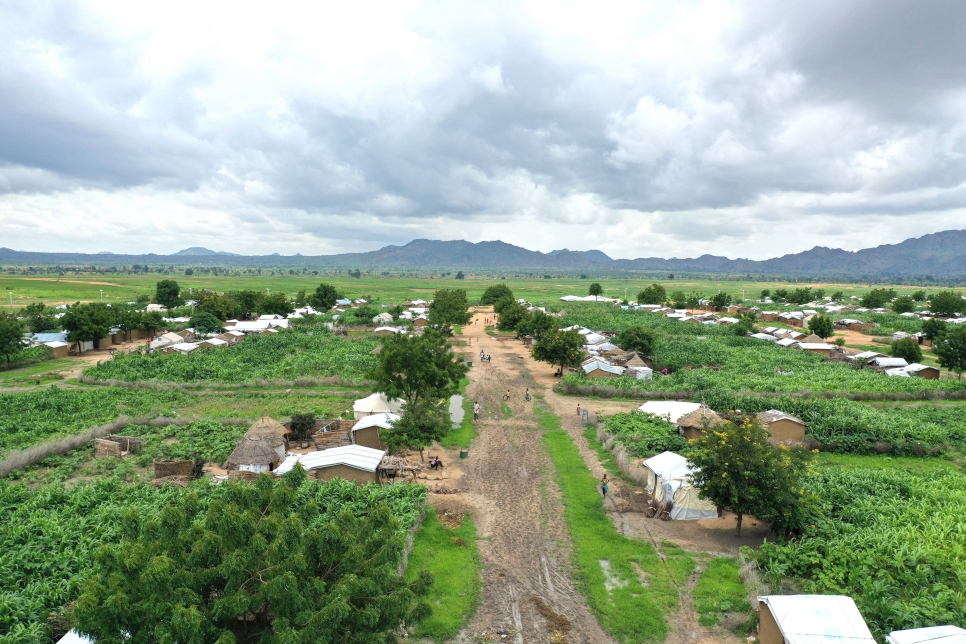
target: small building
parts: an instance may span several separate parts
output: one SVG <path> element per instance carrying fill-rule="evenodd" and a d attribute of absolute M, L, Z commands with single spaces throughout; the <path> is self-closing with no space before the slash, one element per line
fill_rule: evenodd
<path fill-rule="evenodd" d="M 653 379 L 653 370 L 646 366 L 627 366 L 625 373 L 626 376 L 631 378 L 648 381 Z"/>
<path fill-rule="evenodd" d="M 582 367 L 583 373 L 585 379 L 595 379 L 618 378 L 624 374 L 625 369 L 599 360 L 593 360 Z"/>
<path fill-rule="evenodd" d="M 799 443 L 804 439 L 806 424 L 801 419 L 778 410 L 773 409 L 756 414 L 764 429 L 768 431 L 773 443 Z"/>
<path fill-rule="evenodd" d="M 418 328 L 428 326 L 428 318 L 421 315 L 413 319 L 413 326 Z"/>
<path fill-rule="evenodd" d="M 884 354 L 878 352 L 872 351 L 866 351 L 857 354 L 851 355 L 846 355 L 846 359 L 851 361 L 858 362 L 866 362 L 872 359 L 877 357 L 884 356 Z"/>
<path fill-rule="evenodd" d="M 935 380 L 940 378 L 940 370 L 934 367 L 925 365 L 918 363 L 911 363 L 903 369 L 912 376 Z"/>
<path fill-rule="evenodd" d="M 56 359 L 67 358 L 69 354 L 70 345 L 68 342 L 60 341 L 50 341 L 42 343 L 42 346 L 48 347 L 51 351 L 52 356 Z"/>
<path fill-rule="evenodd" d="M 713 427 L 723 422 L 723 419 L 708 407 L 702 405 L 697 409 L 678 418 L 675 423 L 678 427 L 681 434 L 689 440 L 698 439 L 705 430 Z"/>
<path fill-rule="evenodd" d="M 716 506 L 710 501 L 699 498 L 699 489 L 693 486 L 689 479 L 694 471 L 684 456 L 667 451 L 642 462 L 647 471 L 647 491 L 662 509 L 666 510 L 670 502 L 669 518 L 675 520 L 717 519 L 718 515 Z"/>
<path fill-rule="evenodd" d="M 392 315 L 387 312 L 382 312 L 373 317 L 373 323 L 379 325 L 390 325 L 394 322 Z"/>
<path fill-rule="evenodd" d="M 285 455 L 284 441 L 267 436 L 243 437 L 238 443 L 224 464 L 224 469 L 231 471 L 245 471 L 259 473 L 273 471 L 279 464 Z"/>
<path fill-rule="evenodd" d="M 375 449 L 384 449 L 385 447 L 381 439 L 380 430 L 390 429 L 394 423 L 398 422 L 401 416 L 395 413 L 379 413 L 366 416 L 355 423 L 352 428 L 352 443 Z"/>
<path fill-rule="evenodd" d="M 770 342 L 776 342 L 779 340 L 776 337 L 767 333 L 755 333 L 748 336 L 756 339 L 765 341 Z"/>
<path fill-rule="evenodd" d="M 937 626 L 897 631 L 891 632 L 886 638 L 886 644 L 966 644 L 966 629 L 951 625 Z"/>
<path fill-rule="evenodd" d="M 882 369 L 888 369 L 903 368 L 907 367 L 909 363 L 905 359 L 896 357 L 884 356 L 880 355 L 869 360 L 868 364 L 874 367 Z"/>
<path fill-rule="evenodd" d="M 810 353 L 815 353 L 830 357 L 833 350 L 834 346 L 830 344 L 822 342 L 818 343 L 808 342 L 799 342 L 793 346 L 798 349 Z"/>
<path fill-rule="evenodd" d="M 374 335 L 378 336 L 393 335 L 404 333 L 405 329 L 397 327 L 389 326 L 383 326 L 377 327 L 374 331 Z"/>
<path fill-rule="evenodd" d="M 760 644 L 875 644 L 874 638 L 851 597 L 832 595 L 776 595 L 758 597 L 759 627 L 758 640 Z"/>
<path fill-rule="evenodd" d="M 199 348 L 224 348 L 229 346 L 229 342 L 219 337 L 213 337 L 205 340 L 199 343 Z"/>
<path fill-rule="evenodd" d="M 297 462 L 305 469 L 311 479 L 328 480 L 340 478 L 361 484 L 378 483 L 379 467 L 387 452 L 360 445 L 349 445 L 306 454 L 294 454 L 287 457 L 275 471 L 276 475 L 280 476 L 291 470 Z"/>
<path fill-rule="evenodd" d="M 762 311 L 758 319 L 763 322 L 773 322 L 778 321 L 780 313 L 779 311 Z"/>
<path fill-rule="evenodd" d="M 365 398 L 356 400 L 353 405 L 354 418 L 358 420 L 370 415 L 386 413 L 399 414 L 406 402 L 403 399 L 397 398 L 390 401 L 384 393 L 376 392 Z"/>

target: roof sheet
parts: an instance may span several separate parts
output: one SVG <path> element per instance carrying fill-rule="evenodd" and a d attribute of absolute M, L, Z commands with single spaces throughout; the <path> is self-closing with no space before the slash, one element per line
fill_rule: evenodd
<path fill-rule="evenodd" d="M 348 445 L 300 455 L 296 454 L 290 455 L 276 468 L 275 474 L 279 476 L 291 470 L 299 462 L 305 470 L 318 469 L 338 465 L 343 465 L 364 471 L 375 472 L 387 452 L 359 445 Z"/>
<path fill-rule="evenodd" d="M 377 392 L 365 398 L 356 400 L 353 405 L 353 410 L 357 412 L 371 414 L 390 412 L 391 413 L 398 413 L 406 402 L 401 399 L 388 400 L 386 394 Z"/>
<path fill-rule="evenodd" d="M 648 401 L 641 405 L 638 409 L 646 413 L 652 414 L 656 416 L 665 417 L 672 423 L 676 423 L 681 417 L 697 410 L 701 407 L 700 403 L 673 401 Z"/>
<path fill-rule="evenodd" d="M 922 628 L 894 631 L 887 636 L 886 644 L 919 644 L 927 642 L 931 644 L 966 644 L 966 630 L 953 625 L 945 625 Z"/>
<path fill-rule="evenodd" d="M 353 431 L 374 427 L 378 427 L 388 429 L 396 422 L 400 419 L 400 415 L 393 413 L 377 413 L 362 418 L 352 428 Z"/>
<path fill-rule="evenodd" d="M 768 607 L 776 621 L 787 644 L 874 644 L 875 640 L 851 597 L 832 595 L 774 595 L 757 598 Z"/>
<path fill-rule="evenodd" d="M 802 420 L 792 415 L 778 410 L 772 409 L 767 411 L 757 414 L 759 420 L 765 425 L 782 420 L 790 420 L 803 425 L 806 424 Z"/>

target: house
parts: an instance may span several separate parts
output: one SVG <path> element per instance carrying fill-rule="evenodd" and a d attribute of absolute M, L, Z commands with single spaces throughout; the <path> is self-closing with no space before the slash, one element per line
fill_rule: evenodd
<path fill-rule="evenodd" d="M 672 401 L 648 401 L 641 405 L 638 409 L 643 412 L 664 418 L 673 424 L 677 424 L 677 422 L 680 418 L 701 408 L 701 404 L 699 403 Z"/>
<path fill-rule="evenodd" d="M 413 319 L 413 326 L 418 328 L 428 326 L 428 317 L 421 315 Z"/>
<path fill-rule="evenodd" d="M 405 329 L 397 327 L 387 326 L 379 326 L 374 331 L 374 335 L 378 336 L 393 335 L 405 332 Z"/>
<path fill-rule="evenodd" d="M 200 343 L 200 348 L 212 348 L 210 347 L 223 348 L 229 346 L 230 343 L 227 341 L 218 337 L 213 337 L 205 340 Z"/>
<path fill-rule="evenodd" d="M 93 640 L 89 639 L 89 638 L 80 634 L 73 630 L 72 629 L 55 643 L 57 644 L 94 644 Z"/>
<path fill-rule="evenodd" d="M 875 644 L 874 639 L 852 598 L 846 596 L 828 595 L 775 595 L 758 597 L 759 627 L 758 640 L 760 644 Z"/>
<path fill-rule="evenodd" d="M 756 414 L 763 427 L 770 435 L 773 443 L 800 443 L 804 438 L 806 425 L 803 421 L 796 417 L 778 410 L 773 409 Z"/>
<path fill-rule="evenodd" d="M 48 347 L 51 351 L 53 358 L 58 359 L 67 358 L 69 355 L 70 344 L 68 342 L 60 341 L 50 341 L 42 343 L 42 346 Z"/>
<path fill-rule="evenodd" d="M 264 315 L 260 315 L 257 319 L 262 321 L 275 320 L 282 320 L 286 317 L 278 314 L 266 314 Z"/>
<path fill-rule="evenodd" d="M 792 347 L 797 345 L 798 343 L 797 341 L 788 337 L 776 340 L 776 345 L 786 348 Z"/>
<path fill-rule="evenodd" d="M 815 353 L 830 357 L 834 347 L 833 345 L 822 342 L 818 343 L 804 342 L 798 342 L 793 346 L 800 350 L 811 353 Z"/>
<path fill-rule="evenodd" d="M 951 625 L 945 625 L 897 631 L 891 632 L 886 638 L 886 644 L 966 644 L 966 629 Z"/>
<path fill-rule="evenodd" d="M 356 422 L 352 428 L 352 435 L 353 443 L 376 449 L 384 449 L 385 446 L 381 440 L 380 433 L 380 429 L 390 429 L 394 423 L 398 422 L 401 416 L 395 413 L 379 413 L 366 416 Z"/>
<path fill-rule="evenodd" d="M 148 304 L 144 310 L 148 313 L 155 312 L 166 312 L 167 308 L 159 304 Z"/>
<path fill-rule="evenodd" d="M 245 471 L 259 473 L 272 471 L 278 466 L 285 454 L 284 443 L 280 438 L 276 440 L 268 436 L 251 438 L 243 437 L 237 444 L 225 463 L 223 468 L 229 471 Z"/>
<path fill-rule="evenodd" d="M 642 462 L 647 471 L 647 491 L 661 508 L 667 508 L 669 501 L 671 506 L 669 513 L 671 520 L 717 519 L 718 515 L 717 508 L 712 502 L 698 498 L 699 490 L 691 484 L 690 477 L 694 470 L 683 456 L 667 451 Z"/>
<path fill-rule="evenodd" d="M 914 376 L 926 379 L 937 380 L 940 378 L 940 372 L 937 368 L 917 363 L 911 363 L 903 369 L 912 376 Z"/>
<path fill-rule="evenodd" d="M 653 370 L 646 366 L 627 366 L 626 369 L 625 375 L 634 379 L 647 380 L 653 380 Z"/>
<path fill-rule="evenodd" d="M 358 420 L 370 415 L 386 413 L 399 414 L 405 404 L 404 400 L 397 398 L 391 401 L 387 398 L 386 394 L 377 392 L 365 398 L 356 400 L 353 405 L 354 418 Z"/>
<path fill-rule="evenodd" d="M 678 418 L 675 423 L 678 427 L 681 434 L 689 440 L 698 439 L 705 430 L 723 422 L 723 420 L 712 410 L 707 407 L 702 405 L 697 409 Z"/>
<path fill-rule="evenodd" d="M 270 320 L 256 320 L 254 321 L 240 321 L 233 327 L 233 331 L 241 332 L 247 335 L 252 334 L 259 334 L 267 331 L 270 327 Z"/>
<path fill-rule="evenodd" d="M 582 367 L 583 373 L 585 379 L 594 379 L 617 378 L 624 374 L 625 369 L 599 360 L 593 360 Z"/>
<path fill-rule="evenodd" d="M 303 467 L 311 478 L 319 480 L 329 480 L 340 478 L 361 484 L 378 483 L 379 467 L 387 452 L 360 445 L 348 445 L 305 454 L 293 454 L 287 457 L 275 471 L 276 476 L 280 476 L 291 470 L 297 462 Z"/>
<path fill-rule="evenodd" d="M 825 339 L 818 336 L 813 333 L 808 335 L 803 338 L 799 339 L 799 342 L 806 343 L 825 343 L 826 341 Z"/>
<path fill-rule="evenodd" d="M 186 355 L 198 349 L 200 345 L 199 343 L 183 342 L 166 346 L 161 349 L 161 353 L 178 353 L 182 355 Z"/>
<path fill-rule="evenodd" d="M 904 368 L 908 366 L 908 362 L 902 358 L 893 357 L 880 355 L 869 360 L 868 364 L 876 368 L 885 369 Z"/>
<path fill-rule="evenodd" d="M 373 317 L 373 323 L 379 325 L 391 325 L 393 321 L 393 318 L 391 314 L 387 312 L 382 312 Z"/>
<path fill-rule="evenodd" d="M 872 351 L 867 351 L 852 355 L 847 355 L 845 359 L 857 362 L 868 361 L 872 359 L 877 357 L 884 356 L 884 354 L 878 352 Z"/>
<path fill-rule="evenodd" d="M 780 313 L 779 311 L 762 311 L 758 319 L 763 322 L 773 322 L 778 321 Z"/>

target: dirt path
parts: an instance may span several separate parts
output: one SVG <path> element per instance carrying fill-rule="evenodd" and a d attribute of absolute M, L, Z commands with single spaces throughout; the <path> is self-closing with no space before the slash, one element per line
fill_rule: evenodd
<path fill-rule="evenodd" d="M 499 341 L 485 335 L 481 313 L 474 324 L 465 326 L 463 338 L 471 345 L 464 350 L 475 353 L 467 395 L 485 409 L 478 425 L 479 435 L 462 467 L 466 474 L 455 484 L 464 490 L 463 500 L 472 507 L 480 537 L 479 546 L 483 563 L 481 604 L 471 624 L 465 630 L 461 641 L 552 642 L 556 644 L 571 642 L 603 643 L 611 642 L 588 609 L 571 576 L 569 561 L 569 542 L 560 495 L 554 479 L 553 468 L 532 412 L 532 405 L 524 402 L 524 389 L 529 386 L 533 392 L 536 385 L 528 375 L 520 343 Z M 502 394 L 510 389 L 512 417 L 504 420 L 501 410 Z M 493 357 L 486 365 L 479 362 L 480 348 Z"/>

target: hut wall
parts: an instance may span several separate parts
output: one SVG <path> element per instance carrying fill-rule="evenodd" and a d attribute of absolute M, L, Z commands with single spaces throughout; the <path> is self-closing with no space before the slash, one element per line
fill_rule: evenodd
<path fill-rule="evenodd" d="M 699 428 L 682 428 L 681 432 L 686 439 L 690 440 L 700 438 L 703 432 L 703 430 Z"/>
<path fill-rule="evenodd" d="M 190 460 L 166 460 L 154 459 L 153 464 L 155 478 L 159 478 L 173 476 L 179 476 L 192 477 L 194 470 L 194 463 Z"/>
<path fill-rule="evenodd" d="M 142 439 L 135 437 L 115 435 L 94 439 L 95 451 L 95 457 L 113 456 L 119 457 L 127 453 L 140 453 L 142 446 Z"/>
<path fill-rule="evenodd" d="M 109 440 L 97 438 L 98 439 L 94 439 L 95 453 L 95 458 L 110 457 L 121 457 L 121 449 L 119 444 Z"/>
<path fill-rule="evenodd" d="M 336 478 L 340 478 L 354 482 L 359 484 L 374 483 L 378 482 L 377 473 L 364 471 L 344 465 L 334 465 L 327 467 L 314 469 L 309 473 L 310 477 L 323 481 L 328 481 Z"/>
<path fill-rule="evenodd" d="M 769 433 L 773 441 L 782 443 L 790 441 L 799 442 L 803 440 L 805 432 L 805 426 L 788 419 L 783 419 L 771 423 L 766 426 L 766 429 Z"/>
<path fill-rule="evenodd" d="M 619 375 L 602 370 L 598 369 L 585 374 L 584 378 L 589 380 L 606 379 L 617 378 Z"/>
<path fill-rule="evenodd" d="M 70 345 L 64 345 L 66 346 L 51 348 L 51 353 L 54 359 L 61 359 L 69 357 Z"/>
<path fill-rule="evenodd" d="M 763 602 L 759 602 L 759 627 L 758 640 L 760 644 L 784 644 L 784 638 L 778 625 L 767 605 Z"/>
<path fill-rule="evenodd" d="M 940 374 L 939 370 L 932 368 L 927 368 L 929 369 L 922 370 L 915 374 L 914 373 L 914 377 L 918 377 L 926 379 L 935 380 L 940 378 Z"/>
<path fill-rule="evenodd" d="M 370 427 L 352 432 L 354 437 L 355 444 L 377 449 L 385 449 L 380 439 L 378 427 Z"/>

